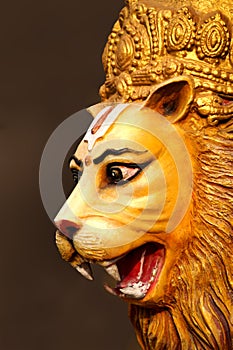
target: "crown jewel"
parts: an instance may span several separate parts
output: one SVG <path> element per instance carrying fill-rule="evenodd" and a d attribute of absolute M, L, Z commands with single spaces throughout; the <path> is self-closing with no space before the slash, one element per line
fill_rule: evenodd
<path fill-rule="evenodd" d="M 106 74 L 106 82 L 101 88 L 100 92 L 103 99 L 108 99 L 130 101 L 145 99 L 148 95 L 152 85 L 159 83 L 169 78 L 180 75 L 191 75 L 194 80 L 195 88 L 202 88 L 206 90 L 233 97 L 233 49 L 232 32 L 233 10 L 230 0 L 226 1 L 209 0 L 205 1 L 195 0 L 190 1 L 180 0 L 157 1 L 153 0 L 128 0 L 110 34 L 103 56 L 103 62 Z"/>

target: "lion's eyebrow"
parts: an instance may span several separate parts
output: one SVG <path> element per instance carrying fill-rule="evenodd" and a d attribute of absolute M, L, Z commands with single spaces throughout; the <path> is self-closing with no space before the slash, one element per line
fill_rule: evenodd
<path fill-rule="evenodd" d="M 83 167 L 83 163 L 82 160 L 79 159 L 74 155 L 70 157 L 68 164 L 73 160 L 75 161 L 76 165 L 80 167 L 81 169 Z"/>
<path fill-rule="evenodd" d="M 142 154 L 148 152 L 147 150 L 139 151 L 128 148 L 124 148 L 120 149 L 107 149 L 107 150 L 103 152 L 103 154 L 93 160 L 94 165 L 95 164 L 98 164 L 102 162 L 108 155 L 120 155 L 126 153 Z"/>

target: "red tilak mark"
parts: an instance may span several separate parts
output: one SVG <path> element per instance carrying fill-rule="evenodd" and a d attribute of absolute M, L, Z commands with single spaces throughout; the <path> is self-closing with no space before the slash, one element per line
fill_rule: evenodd
<path fill-rule="evenodd" d="M 92 160 L 90 156 L 86 156 L 85 159 L 85 165 L 88 166 L 91 164 L 92 164 Z"/>
<path fill-rule="evenodd" d="M 110 109 L 106 111 L 93 127 L 91 131 L 91 132 L 92 135 L 96 134 L 96 133 L 100 128 L 108 116 L 110 112 L 115 108 L 113 107 L 110 108 Z"/>

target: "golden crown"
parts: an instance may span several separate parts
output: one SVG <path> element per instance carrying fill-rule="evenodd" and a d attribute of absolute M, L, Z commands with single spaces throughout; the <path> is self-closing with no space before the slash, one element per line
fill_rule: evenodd
<path fill-rule="evenodd" d="M 218 95 L 233 96 L 233 43 L 232 36 L 233 8 L 232 1 L 202 0 L 187 1 L 183 0 L 169 0 L 165 1 L 159 0 L 127 0 L 126 5 L 122 10 L 119 17 L 112 30 L 103 54 L 103 63 L 106 74 L 106 80 L 100 91 L 103 100 L 107 99 L 131 101 L 145 99 L 150 92 L 151 86 L 178 75 L 191 75 L 194 80 L 195 88 L 200 88 L 217 93 Z"/>

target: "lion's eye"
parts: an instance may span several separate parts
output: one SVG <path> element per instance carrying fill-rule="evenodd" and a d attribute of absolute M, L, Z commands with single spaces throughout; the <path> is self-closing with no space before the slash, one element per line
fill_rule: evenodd
<path fill-rule="evenodd" d="M 106 172 L 107 178 L 109 184 L 116 184 L 121 185 L 133 179 L 136 175 L 140 173 L 142 169 L 138 165 L 134 164 L 124 164 L 126 165 L 120 164 L 115 164 L 117 163 L 113 164 L 108 164 Z"/>
<path fill-rule="evenodd" d="M 121 169 L 116 167 L 110 167 L 112 168 L 108 169 L 107 175 L 108 179 L 111 183 L 116 183 L 122 180 L 123 178 L 123 174 Z"/>

